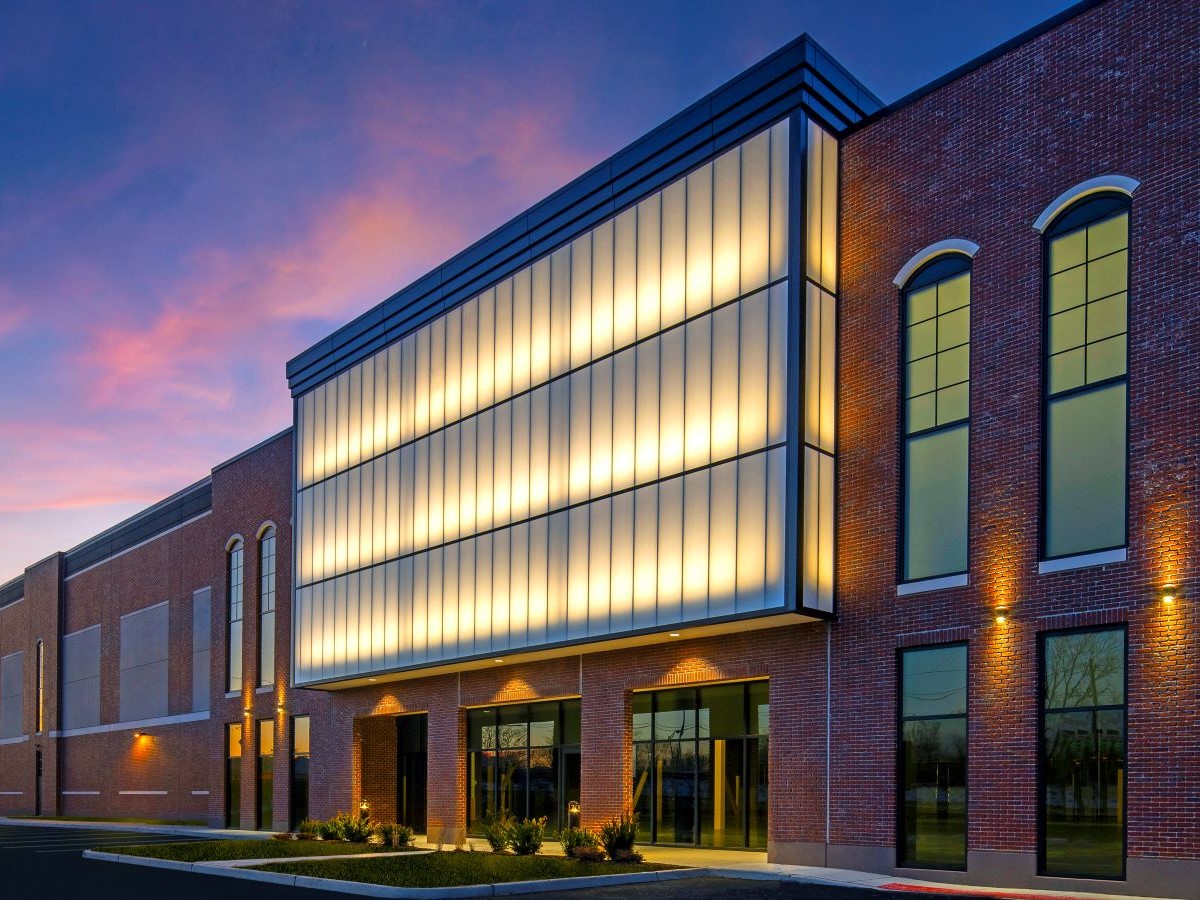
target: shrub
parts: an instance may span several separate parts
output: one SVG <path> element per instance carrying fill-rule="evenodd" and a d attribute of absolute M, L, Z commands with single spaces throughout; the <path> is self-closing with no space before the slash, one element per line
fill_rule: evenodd
<path fill-rule="evenodd" d="M 574 848 L 571 852 L 571 857 L 577 860 L 587 862 L 599 862 L 604 860 L 606 855 L 604 850 L 598 846 L 593 847 L 583 846 Z M 635 855 L 640 857 L 640 853 Z"/>
<path fill-rule="evenodd" d="M 491 817 L 484 821 L 482 828 L 483 836 L 488 843 L 493 852 L 500 853 L 507 849 L 511 840 L 510 831 L 513 821 L 510 815 L 505 814 L 497 817 Z"/>
<path fill-rule="evenodd" d="M 324 840 L 332 841 L 341 839 L 337 818 L 326 820 L 319 820 L 314 822 L 317 836 Z"/>
<path fill-rule="evenodd" d="M 509 825 L 509 842 L 514 853 L 521 856 L 536 854 L 543 844 L 547 817 L 542 817 L 535 819 L 526 819 L 518 823 L 514 821 Z"/>
<path fill-rule="evenodd" d="M 327 840 L 339 840 L 357 843 L 366 843 L 375 830 L 375 823 L 368 819 L 361 816 L 352 816 L 346 813 L 339 813 L 323 824 L 322 837 Z"/>
<path fill-rule="evenodd" d="M 636 812 L 623 812 L 602 825 L 599 830 L 599 839 L 609 857 L 615 861 L 621 861 L 618 855 L 632 853 L 637 838 L 638 816 Z"/>
<path fill-rule="evenodd" d="M 575 851 L 582 850 L 599 850 L 602 858 L 604 853 L 600 848 L 600 840 L 595 833 L 582 828 L 569 827 L 562 829 L 559 833 L 559 841 L 563 848 L 564 854 L 568 857 L 583 858 Z"/>
<path fill-rule="evenodd" d="M 304 837 L 311 838 L 320 836 L 321 822 L 310 819 L 305 819 L 299 823 L 296 829 L 296 833 Z"/>
<path fill-rule="evenodd" d="M 386 823 L 375 826 L 375 835 L 383 845 L 394 847 L 406 847 L 412 844 L 414 837 L 413 829 L 408 826 L 396 823 Z"/>

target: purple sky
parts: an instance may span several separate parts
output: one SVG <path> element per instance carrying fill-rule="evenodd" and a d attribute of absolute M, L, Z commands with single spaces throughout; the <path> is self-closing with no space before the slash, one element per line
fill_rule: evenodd
<path fill-rule="evenodd" d="M 0 583 L 56 549 L 65 549 L 206 474 L 213 465 L 289 424 L 291 408 L 283 374 L 285 360 L 805 30 L 883 99 L 891 101 L 1068 6 L 1066 0 L 930 0 L 655 2 L 506 2 L 98 3 L 7 0 L 0 7 Z"/>

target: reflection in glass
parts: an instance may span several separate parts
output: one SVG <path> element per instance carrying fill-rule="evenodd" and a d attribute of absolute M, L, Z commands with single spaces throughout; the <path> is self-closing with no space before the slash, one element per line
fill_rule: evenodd
<path fill-rule="evenodd" d="M 1124 875 L 1124 810 L 1125 736 L 1124 632 L 1121 628 L 1046 636 L 1043 648 L 1042 796 L 1044 820 L 1042 856 L 1042 873 L 1118 879 Z"/>
<path fill-rule="evenodd" d="M 966 868 L 967 836 L 967 645 L 959 644 L 907 650 L 901 656 L 901 767 L 902 777 L 900 865 L 957 869 Z"/>
<path fill-rule="evenodd" d="M 642 841 L 724 847 L 765 847 L 767 839 L 768 780 L 767 776 L 768 682 L 763 681 L 634 694 L 633 700 L 634 772 L 632 806 L 640 815 Z"/>

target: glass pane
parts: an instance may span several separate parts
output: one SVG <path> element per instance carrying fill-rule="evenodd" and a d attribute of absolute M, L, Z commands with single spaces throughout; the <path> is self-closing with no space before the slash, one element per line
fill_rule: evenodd
<path fill-rule="evenodd" d="M 541 747 L 530 750 L 528 774 L 529 800 L 528 817 L 533 818 L 546 817 L 550 828 L 557 827 L 560 806 L 559 799 L 559 750 L 551 747 Z"/>
<path fill-rule="evenodd" d="M 935 356 L 930 356 L 907 365 L 906 396 L 910 398 L 919 395 L 932 391 L 936 385 L 936 377 L 939 359 Z"/>
<path fill-rule="evenodd" d="M 571 745 L 581 743 L 581 700 L 562 700 L 562 734 L 561 743 Z"/>
<path fill-rule="evenodd" d="M 967 467 L 969 426 L 960 426 L 910 439 L 906 443 L 906 458 L 904 579 L 913 580 L 966 571 L 967 564 L 967 506 L 968 490 Z"/>
<path fill-rule="evenodd" d="M 498 796 L 496 811 L 498 816 L 509 815 L 522 819 L 527 817 L 527 792 L 528 770 L 527 766 L 528 750 L 501 749 L 496 756 L 496 779 Z"/>
<path fill-rule="evenodd" d="M 966 718 L 949 719 L 908 721 L 903 725 L 903 862 L 908 865 L 954 868 L 966 868 L 967 791 L 966 786 Z"/>
<path fill-rule="evenodd" d="M 659 692 L 655 694 L 654 736 L 656 740 L 676 740 L 686 738 L 694 738 L 696 734 L 695 692 L 690 689 Z"/>
<path fill-rule="evenodd" d="M 1111 297 L 1088 304 L 1087 309 L 1087 341 L 1095 341 L 1125 332 L 1127 317 L 1126 301 L 1128 297 L 1124 292 Z"/>
<path fill-rule="evenodd" d="M 638 836 L 639 840 L 649 841 L 653 839 L 652 826 L 654 819 L 651 805 L 654 792 L 652 777 L 655 766 L 654 745 L 649 743 L 639 743 L 634 745 L 633 785 L 632 808 L 638 813 L 639 829 Z"/>
<path fill-rule="evenodd" d="M 746 800 L 748 825 L 747 846 L 753 849 L 763 849 L 767 847 L 768 830 L 768 776 L 769 740 L 764 733 L 764 737 L 748 739 L 746 743 L 747 772 L 746 776 L 747 794 Z"/>
<path fill-rule="evenodd" d="M 758 681 L 748 684 L 749 696 L 749 725 L 751 734 L 765 735 L 769 733 L 769 681 Z"/>
<path fill-rule="evenodd" d="M 940 316 L 937 321 L 937 349 L 943 350 L 969 342 L 970 314 L 969 308 L 963 308 Z"/>
<path fill-rule="evenodd" d="M 495 747 L 495 735 L 496 713 L 495 709 L 479 709 L 468 711 L 468 747 L 476 749 L 491 749 Z"/>
<path fill-rule="evenodd" d="M 1045 659 L 1044 702 L 1047 709 L 1079 707 L 1123 705 L 1125 701 L 1124 670 L 1124 632 L 1116 629 L 1049 636 L 1045 639 Z"/>
<path fill-rule="evenodd" d="M 1086 274 L 1085 267 L 1080 266 L 1052 276 L 1050 280 L 1050 312 L 1054 313 L 1066 310 L 1082 304 L 1085 298 Z"/>
<path fill-rule="evenodd" d="M 969 384 L 964 382 L 960 384 L 937 391 L 937 425 L 949 424 L 967 418 L 969 414 Z"/>
<path fill-rule="evenodd" d="M 911 325 L 932 318 L 937 312 L 937 285 L 935 284 L 908 293 L 907 324 Z"/>
<path fill-rule="evenodd" d="M 907 432 L 911 433 L 933 427 L 936 423 L 936 399 L 934 394 L 930 393 L 910 400 L 906 403 Z"/>
<path fill-rule="evenodd" d="M 970 301 L 970 272 L 965 272 L 941 282 L 937 286 L 937 310 L 940 315 L 966 306 Z"/>
<path fill-rule="evenodd" d="M 1049 390 L 1051 394 L 1082 386 L 1085 382 L 1085 349 L 1081 347 L 1051 357 L 1049 361 Z"/>
<path fill-rule="evenodd" d="M 742 739 L 728 740 L 701 741 L 699 782 L 700 790 L 700 830 L 699 843 L 704 846 L 723 847 L 743 847 L 745 843 L 744 835 L 745 797 L 745 743 Z"/>
<path fill-rule="evenodd" d="M 970 349 L 968 344 L 957 348 L 945 351 L 937 355 L 936 359 L 937 379 L 937 387 L 944 387 L 964 382 L 969 378 L 969 361 Z"/>
<path fill-rule="evenodd" d="M 469 753 L 468 778 L 469 782 L 468 787 L 469 806 L 468 813 L 468 826 L 474 826 L 495 815 L 496 765 L 496 757 L 493 751 L 473 752 Z"/>
<path fill-rule="evenodd" d="M 1044 724 L 1043 765 L 1045 817 L 1044 830 L 1044 870 L 1046 874 L 1120 878 L 1124 868 L 1124 711 L 1088 711 L 1047 714 Z"/>
<path fill-rule="evenodd" d="M 1085 341 L 1085 328 L 1086 318 L 1085 307 L 1081 306 L 1070 310 L 1050 316 L 1048 342 L 1049 352 L 1052 354 L 1083 345 Z"/>
<path fill-rule="evenodd" d="M 1127 342 L 1124 333 L 1117 336 L 1087 346 L 1087 379 L 1090 384 L 1125 374 L 1127 353 L 1126 352 Z"/>
<path fill-rule="evenodd" d="M 1050 272 L 1058 272 L 1078 265 L 1085 261 L 1086 231 L 1081 229 L 1072 233 L 1053 239 L 1050 244 Z"/>
<path fill-rule="evenodd" d="M 534 747 L 546 747 L 556 745 L 557 720 L 559 704 L 555 702 L 532 705 L 529 709 L 529 746 Z"/>
<path fill-rule="evenodd" d="M 912 326 L 907 329 L 907 343 L 906 358 L 911 361 L 935 353 L 935 344 L 937 333 L 935 320 L 929 320 Z"/>
<path fill-rule="evenodd" d="M 632 713 L 633 719 L 632 732 L 634 741 L 650 740 L 652 736 L 651 732 L 652 718 L 651 707 L 652 695 L 648 693 L 635 693 L 632 697 Z"/>
<path fill-rule="evenodd" d="M 667 741 L 654 744 L 655 754 L 655 824 L 656 841 L 670 843 L 691 843 L 695 842 L 696 806 L 696 770 L 697 758 L 695 741 Z"/>
<path fill-rule="evenodd" d="M 1048 407 L 1047 421 L 1046 524 L 1046 555 L 1053 557 L 1117 547 L 1125 543 L 1126 487 L 1126 385 L 1118 384 L 1052 401 Z"/>
<path fill-rule="evenodd" d="M 1122 214 L 1091 225 L 1087 230 L 1087 246 L 1089 259 L 1095 259 L 1126 247 L 1128 239 L 1128 214 Z"/>
<path fill-rule="evenodd" d="M 707 686 L 700 689 L 699 732 L 700 738 L 713 737 L 739 737 L 746 734 L 746 708 L 745 687 L 743 683 Z"/>
<path fill-rule="evenodd" d="M 1094 300 L 1127 290 L 1128 269 L 1127 252 L 1123 250 L 1088 263 L 1087 294 L 1089 300 Z"/>
<path fill-rule="evenodd" d="M 965 644 L 905 651 L 902 658 L 902 715 L 906 717 L 924 716 L 966 715 L 967 706 L 967 648 Z"/>

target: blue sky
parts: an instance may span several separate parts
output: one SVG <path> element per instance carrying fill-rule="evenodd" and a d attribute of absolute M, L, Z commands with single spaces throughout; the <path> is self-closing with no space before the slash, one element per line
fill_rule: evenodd
<path fill-rule="evenodd" d="M 285 360 L 805 30 L 886 102 L 897 98 L 1069 6 L 1061 0 L 925 2 L 586 2 L 32 3 L 7 1 L 0 12 L 0 582 L 56 549 L 64 549 L 206 474 L 212 465 L 288 425 L 291 412 L 282 370 Z"/>

